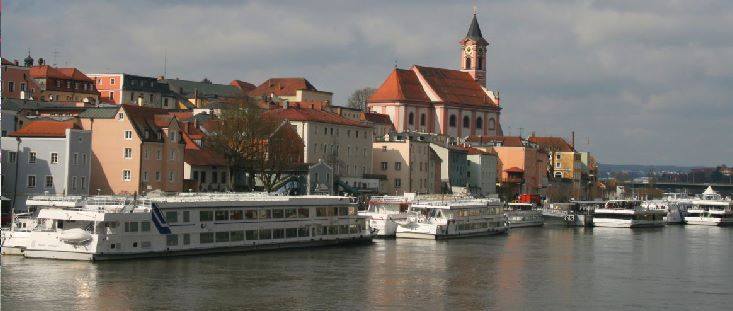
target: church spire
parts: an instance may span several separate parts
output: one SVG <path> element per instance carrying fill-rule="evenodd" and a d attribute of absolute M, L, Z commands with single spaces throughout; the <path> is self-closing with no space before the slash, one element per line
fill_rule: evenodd
<path fill-rule="evenodd" d="M 478 23 L 476 14 L 476 10 L 474 7 L 474 13 L 473 18 L 468 31 L 466 37 L 477 41 L 484 40 L 482 34 L 481 30 Z"/>

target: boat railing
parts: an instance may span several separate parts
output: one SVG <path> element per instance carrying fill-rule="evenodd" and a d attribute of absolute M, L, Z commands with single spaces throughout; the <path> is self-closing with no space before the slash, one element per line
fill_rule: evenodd
<path fill-rule="evenodd" d="M 288 201 L 292 197 L 271 195 L 266 193 L 218 193 L 214 194 L 210 193 L 182 193 L 175 196 L 164 196 L 147 198 L 153 202 L 174 202 L 178 203 L 183 202 L 199 202 L 222 201 Z"/>
<path fill-rule="evenodd" d="M 372 203 L 403 203 L 411 201 L 411 200 L 406 197 L 402 196 L 373 196 L 369 198 L 369 202 Z"/>

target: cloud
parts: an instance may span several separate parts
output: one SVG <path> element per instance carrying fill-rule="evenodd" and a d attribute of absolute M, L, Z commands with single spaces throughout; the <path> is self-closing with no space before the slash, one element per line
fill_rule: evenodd
<path fill-rule="evenodd" d="M 594 152 L 603 163 L 644 163 L 694 165 L 713 165 L 729 161 L 733 144 L 729 134 L 733 77 L 733 45 L 727 33 L 733 26 L 733 2 L 718 0 L 686 1 L 679 0 L 619 1 L 566 0 L 560 1 L 513 0 L 479 2 L 479 23 L 490 44 L 487 63 L 489 88 L 501 90 L 505 131 L 551 135 L 569 136 L 574 130 L 580 147 Z M 164 53 L 167 57 L 167 76 L 198 80 L 205 77 L 222 84 L 237 78 L 257 84 L 276 76 L 304 76 L 320 89 L 335 92 L 335 103 L 343 103 L 353 90 L 366 86 L 379 87 L 395 64 L 404 69 L 414 64 L 450 68 L 458 67 L 458 41 L 464 36 L 470 22 L 472 2 L 441 1 L 149 1 L 28 1 L 6 2 L 3 14 L 3 56 L 22 59 L 29 47 L 35 56 L 53 62 L 53 50 L 59 51 L 56 61 L 59 65 L 77 66 L 86 72 L 125 72 L 155 76 L 162 73 Z"/>

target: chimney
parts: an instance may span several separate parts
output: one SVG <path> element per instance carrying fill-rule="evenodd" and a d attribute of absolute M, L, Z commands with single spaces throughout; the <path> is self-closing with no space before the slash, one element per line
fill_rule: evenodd
<path fill-rule="evenodd" d="M 38 64 L 39 66 L 43 66 L 45 64 L 45 60 L 43 58 L 39 58 L 38 60 Z"/>

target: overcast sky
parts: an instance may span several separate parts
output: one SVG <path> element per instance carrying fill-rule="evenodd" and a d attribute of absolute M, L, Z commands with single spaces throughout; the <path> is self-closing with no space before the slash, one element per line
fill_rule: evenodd
<path fill-rule="evenodd" d="M 630 164 L 716 165 L 733 162 L 733 41 L 730 32 L 733 27 L 733 0 L 527 1 L 482 1 L 477 1 L 479 22 L 484 36 L 490 43 L 488 58 L 488 88 L 500 91 L 503 109 L 502 122 L 506 135 L 536 134 L 568 137 L 574 129 L 578 149 L 592 151 L 602 163 Z M 409 68 L 412 64 L 456 69 L 460 63 L 458 41 L 464 37 L 470 24 L 473 1 L 214 1 L 59 1 L 5 0 L 2 15 L 3 57 L 21 60 L 28 51 L 60 66 L 76 66 L 86 73 L 119 72 L 155 76 L 163 73 L 164 54 L 167 50 L 167 77 L 195 80 L 208 78 L 217 84 L 239 79 L 258 85 L 270 77 L 303 76 L 321 90 L 334 92 L 334 104 L 344 104 L 351 91 L 366 86 L 378 88 L 394 66 Z"/>

